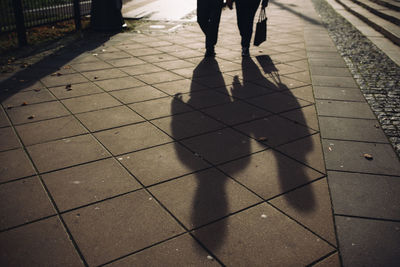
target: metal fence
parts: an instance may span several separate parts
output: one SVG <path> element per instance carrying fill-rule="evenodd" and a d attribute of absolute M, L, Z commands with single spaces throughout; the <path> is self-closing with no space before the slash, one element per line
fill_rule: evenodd
<path fill-rule="evenodd" d="M 24 32 L 27 27 L 28 28 L 71 19 L 75 18 L 75 22 L 80 24 L 80 16 L 82 16 L 90 14 L 91 4 L 92 0 L 0 0 L 0 32 L 7 32 L 16 31 L 20 32 L 22 26 Z M 79 22 L 77 20 L 79 17 Z"/>

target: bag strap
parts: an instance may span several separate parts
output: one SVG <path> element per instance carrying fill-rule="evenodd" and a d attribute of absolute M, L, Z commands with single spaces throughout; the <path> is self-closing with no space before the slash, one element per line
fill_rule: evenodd
<path fill-rule="evenodd" d="M 264 20 L 266 20 L 267 16 L 266 18 L 266 14 L 265 7 L 263 8 L 261 8 L 258 20 L 258 22 L 260 22 Z"/>

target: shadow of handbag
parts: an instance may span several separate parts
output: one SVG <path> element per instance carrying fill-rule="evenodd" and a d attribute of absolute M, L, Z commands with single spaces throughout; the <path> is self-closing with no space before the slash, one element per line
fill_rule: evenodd
<path fill-rule="evenodd" d="M 261 9 L 259 16 L 258 21 L 256 25 L 256 29 L 254 39 L 254 45 L 257 46 L 258 46 L 265 41 L 266 41 L 267 35 L 267 19 L 265 9 L 265 7 Z"/>

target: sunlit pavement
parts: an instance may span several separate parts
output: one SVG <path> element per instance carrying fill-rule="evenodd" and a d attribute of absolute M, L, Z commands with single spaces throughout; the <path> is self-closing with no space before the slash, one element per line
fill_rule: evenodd
<path fill-rule="evenodd" d="M 122 10 L 124 18 L 137 19 L 142 19 L 161 21 L 182 21 L 193 20 L 193 16 L 188 17 L 192 12 L 196 10 L 196 0 L 171 0 L 167 1 L 163 0 L 133 0 L 124 4 Z"/>
<path fill-rule="evenodd" d="M 353 79 L 309 1 L 288 0 L 268 6 L 268 41 L 260 46 L 251 48 L 251 58 L 242 58 L 235 11 L 223 10 L 216 58 L 204 58 L 204 37 L 197 24 L 186 24 L 175 31 L 152 31 L 137 33 L 125 33 L 83 41 L 38 63 L 3 84 L 0 115 L 0 183 L 1 211 L 0 228 L 0 266 L 94 266 L 103 265 L 126 266 L 341 266 L 356 266 L 366 264 L 389 266 L 396 262 L 399 230 L 398 195 L 400 167 L 395 155 Z"/>

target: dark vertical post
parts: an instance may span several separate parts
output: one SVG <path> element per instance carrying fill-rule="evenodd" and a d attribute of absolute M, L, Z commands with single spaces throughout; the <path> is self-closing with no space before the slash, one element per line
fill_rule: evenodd
<path fill-rule="evenodd" d="M 13 6 L 17 32 L 19 45 L 22 46 L 26 45 L 27 43 L 26 29 L 24 20 L 23 9 L 21 0 L 13 0 Z"/>
<path fill-rule="evenodd" d="M 80 4 L 80 0 L 74 0 L 73 4 L 74 6 L 74 16 L 76 31 L 81 30 L 81 17 Z"/>

